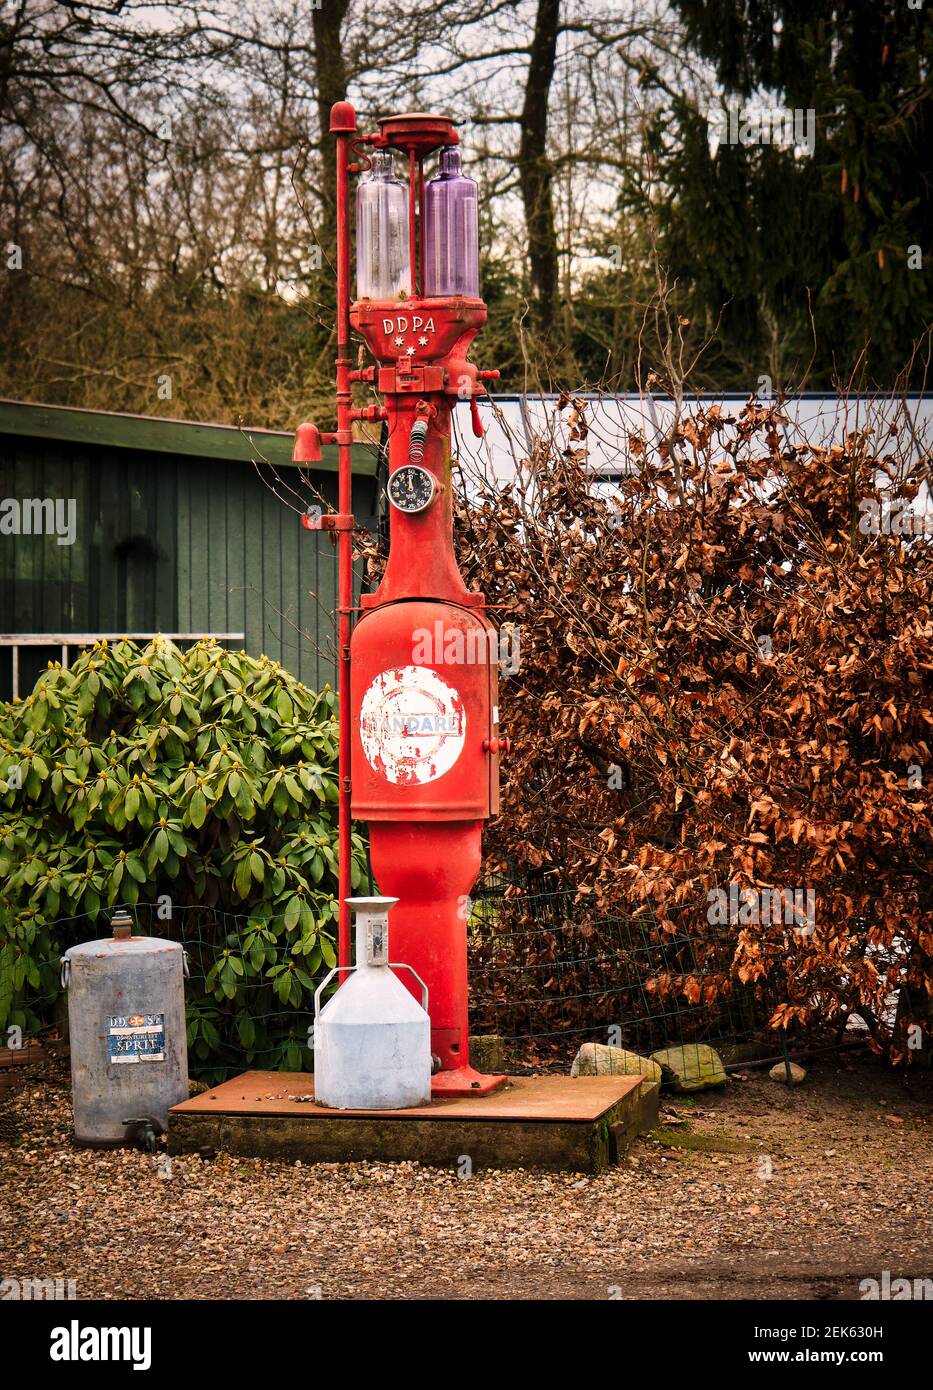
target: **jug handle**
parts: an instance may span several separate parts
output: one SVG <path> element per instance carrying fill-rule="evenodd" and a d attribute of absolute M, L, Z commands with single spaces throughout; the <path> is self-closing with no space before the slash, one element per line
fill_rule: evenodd
<path fill-rule="evenodd" d="M 422 1008 L 426 1014 L 428 1011 L 428 989 L 425 983 L 412 966 L 406 963 L 393 963 L 389 962 L 389 968 L 393 970 L 405 969 L 411 972 L 421 989 L 422 995 Z"/>
<path fill-rule="evenodd" d="M 333 977 L 343 971 L 354 970 L 356 966 L 336 966 L 329 971 L 315 991 L 314 1000 L 314 1018 L 316 1023 L 319 1016 L 320 1008 L 320 996 Z"/>

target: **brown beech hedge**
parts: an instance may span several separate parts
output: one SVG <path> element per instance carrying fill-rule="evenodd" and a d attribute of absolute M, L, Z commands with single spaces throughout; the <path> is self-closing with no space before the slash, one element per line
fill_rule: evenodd
<path fill-rule="evenodd" d="M 844 445 L 788 444 L 780 406 L 751 403 L 731 416 L 714 407 L 685 420 L 661 442 L 629 438 L 630 470 L 616 489 L 597 488 L 587 470 L 588 406 L 569 397 L 562 404 L 570 442 L 537 441 L 514 484 L 459 512 L 460 564 L 520 637 L 520 670 L 502 684 L 502 728 L 513 742 L 504 770 L 503 814 L 488 828 L 488 862 L 571 887 L 598 921 L 608 914 L 650 912 L 662 933 L 692 936 L 698 968 L 683 975 L 657 971 L 644 985 L 664 997 L 711 1003 L 743 983 L 768 998 L 771 1026 L 800 1032 L 820 1023 L 840 1032 L 854 1011 L 866 1022 L 874 1046 L 899 1063 L 928 1057 L 933 929 L 931 882 L 931 672 L 933 668 L 933 537 L 922 481 L 931 467 L 909 434 L 853 432 Z"/>

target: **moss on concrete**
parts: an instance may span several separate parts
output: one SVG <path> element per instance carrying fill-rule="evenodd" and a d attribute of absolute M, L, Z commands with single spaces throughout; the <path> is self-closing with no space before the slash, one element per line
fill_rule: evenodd
<path fill-rule="evenodd" d="M 757 1153 L 763 1149 L 760 1143 L 719 1135 L 696 1133 L 686 1130 L 675 1130 L 661 1127 L 651 1131 L 651 1137 L 665 1147 L 712 1153 Z"/>

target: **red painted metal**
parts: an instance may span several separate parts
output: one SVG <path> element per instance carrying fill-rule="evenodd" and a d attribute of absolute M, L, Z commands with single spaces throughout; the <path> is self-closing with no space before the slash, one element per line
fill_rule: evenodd
<path fill-rule="evenodd" d="M 482 300 L 416 298 L 402 303 L 359 301 L 351 307 L 351 320 L 380 364 L 377 380 L 388 410 L 389 475 L 407 464 L 414 420 L 427 417 L 430 425 L 419 464 L 435 479 L 436 497 L 428 510 L 410 515 L 392 508 L 390 555 L 380 588 L 361 599 L 364 612 L 354 631 L 351 670 L 353 815 L 368 822 L 372 868 L 381 893 L 400 898 L 390 919 L 394 954 L 411 965 L 428 984 L 433 1050 L 441 1064 L 432 1089 L 438 1095 L 484 1095 L 502 1079 L 482 1076 L 469 1066 L 466 936 L 470 892 L 480 867 L 482 821 L 498 811 L 498 779 L 496 630 L 484 612 L 483 596 L 467 589 L 457 566 L 452 544 L 451 411 L 456 400 L 482 393 L 476 367 L 467 360 L 469 346 L 487 316 Z"/>
<path fill-rule="evenodd" d="M 311 422 L 305 422 L 298 427 L 293 448 L 293 462 L 300 463 L 316 463 L 321 461 L 321 433 L 315 424 Z"/>
<path fill-rule="evenodd" d="M 378 134 L 356 138 L 355 144 L 397 148 L 408 153 L 412 295 L 393 301 L 360 300 L 349 306 L 348 147 L 356 122 L 347 103 L 337 103 L 330 126 L 337 136 L 338 289 L 337 434 L 341 461 L 339 514 L 322 518 L 318 528 L 337 531 L 340 563 L 341 828 L 344 824 L 343 793 L 351 776 L 353 816 L 368 823 L 372 870 L 381 893 L 400 899 L 391 916 L 393 957 L 411 966 L 428 983 L 432 1046 L 440 1065 L 432 1089 L 440 1096 L 482 1096 L 505 1082 L 502 1076 L 482 1076 L 469 1066 L 467 967 L 468 898 L 480 867 L 482 823 L 498 811 L 499 757 L 509 744 L 498 736 L 497 636 L 481 594 L 467 589 L 456 563 L 452 542 L 451 413 L 457 400 L 471 400 L 476 433 L 482 432 L 475 400 L 498 372 L 479 372 L 468 356 L 473 339 L 487 318 L 481 298 L 423 297 L 423 255 L 417 226 L 424 195 L 423 160 L 431 151 L 459 142 L 453 122 L 421 112 L 381 119 Z M 433 500 L 421 511 L 410 513 L 390 507 L 390 556 L 378 591 L 361 599 L 361 616 L 346 646 L 351 606 L 349 468 L 350 423 L 360 418 L 387 420 L 389 476 L 413 461 L 433 480 Z M 374 383 L 386 406 L 352 410 L 349 390 L 353 381 Z M 349 325 L 364 339 L 378 367 L 350 370 Z M 348 894 L 349 828 L 341 841 L 341 905 Z M 348 963 L 349 933 L 341 917 L 340 964 Z M 305 451 L 320 446 L 316 435 L 299 433 Z"/>
<path fill-rule="evenodd" d="M 337 226 L 336 266 L 337 271 L 336 302 L 337 353 L 336 380 L 338 465 L 338 513 L 352 516 L 352 398 L 349 374 L 352 368 L 349 312 L 350 290 L 350 247 L 348 166 L 350 144 L 356 129 L 356 114 L 350 102 L 338 102 L 331 109 L 331 130 L 336 136 L 336 204 Z M 338 530 L 338 641 L 339 735 L 338 771 L 339 787 L 338 820 L 338 963 L 345 966 L 350 964 L 350 913 L 347 900 L 351 892 L 351 812 L 350 808 L 351 712 L 347 696 L 350 686 L 350 621 L 353 602 L 352 531 L 348 528 Z"/>
<path fill-rule="evenodd" d="M 301 522 L 304 529 L 329 532 L 352 531 L 355 527 L 355 519 L 352 514 L 332 513 L 317 515 L 309 512 L 302 515 Z"/>
<path fill-rule="evenodd" d="M 497 812 L 498 779 L 495 758 L 501 743 L 495 732 L 494 716 L 497 704 L 497 631 L 481 609 L 415 598 L 404 601 L 388 601 L 364 612 L 351 643 L 352 773 L 352 815 L 368 822 L 383 836 L 385 822 L 479 822 Z M 403 912 L 405 896 L 387 888 L 376 871 L 381 893 L 401 898 L 391 917 L 393 951 L 399 956 L 397 924 Z M 436 869 L 419 862 L 418 872 L 429 880 Z"/>
<path fill-rule="evenodd" d="M 409 151 L 409 231 L 410 253 L 410 287 L 412 299 L 418 295 L 417 264 L 417 247 L 416 202 L 417 196 L 416 159 L 415 148 L 411 147 Z"/>
<path fill-rule="evenodd" d="M 379 118 L 379 133 L 368 138 L 374 146 L 383 147 L 389 146 L 406 150 L 413 150 L 422 157 L 444 146 L 459 144 L 459 136 L 456 130 L 456 124 L 445 117 L 427 113 L 407 113 Z"/>
<path fill-rule="evenodd" d="M 422 152 L 417 159 L 417 185 L 419 196 L 419 203 L 418 214 L 420 227 L 424 229 L 425 221 L 425 191 L 424 168 L 424 156 Z M 422 234 L 420 241 L 418 292 L 423 295 L 425 291 L 425 239 Z"/>

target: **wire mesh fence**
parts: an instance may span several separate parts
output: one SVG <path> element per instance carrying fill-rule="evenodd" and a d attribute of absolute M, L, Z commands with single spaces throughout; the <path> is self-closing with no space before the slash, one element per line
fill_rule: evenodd
<path fill-rule="evenodd" d="M 468 928 L 472 1033 L 500 1036 L 515 1067 L 568 1060 L 583 1041 L 607 1042 L 641 1053 L 697 1042 L 738 1043 L 765 1036 L 773 1003 L 759 985 L 756 993 L 727 979 L 734 940 L 718 931 L 699 941 L 694 932 L 665 930 L 649 907 L 635 915 L 598 915 L 569 888 L 554 889 L 493 875 L 480 883 L 473 896 Z M 191 1074 L 215 1082 L 247 1068 L 313 1070 L 313 992 L 326 966 L 304 969 L 282 920 L 202 907 L 173 905 L 168 915 L 163 902 L 138 904 L 130 909 L 137 933 L 174 939 L 187 951 L 189 1059 Z M 54 930 L 61 949 L 109 934 L 108 918 L 100 914 L 59 919 Z M 52 987 L 30 999 L 30 1011 L 45 1024 L 64 1023 L 62 991 Z"/>
<path fill-rule="evenodd" d="M 306 971 L 282 916 L 266 918 L 198 906 L 139 902 L 129 909 L 136 933 L 178 941 L 186 952 L 188 977 L 186 984 L 189 1066 L 192 1076 L 216 1082 L 247 1068 L 296 1071 L 313 1069 L 312 1033 L 314 989 L 325 969 Z M 109 935 L 108 917 L 83 915 L 56 921 L 55 932 L 63 954 L 72 945 Z M 65 1017 L 63 992 L 55 987 L 30 999 L 30 1010 L 45 1023 L 63 1025 Z"/>
<path fill-rule="evenodd" d="M 476 892 L 470 927 L 471 1025 L 473 1032 L 499 1034 L 528 1055 L 565 1057 L 585 1041 L 609 1043 L 642 1053 L 689 1043 L 743 1043 L 766 1034 L 773 1003 L 765 990 L 738 985 L 727 976 L 736 941 L 723 931 L 711 931 L 700 939 L 694 931 L 665 929 L 649 906 L 636 914 L 595 915 L 590 905 L 570 888 L 528 891 L 523 885 L 502 877 L 486 880 Z"/>

